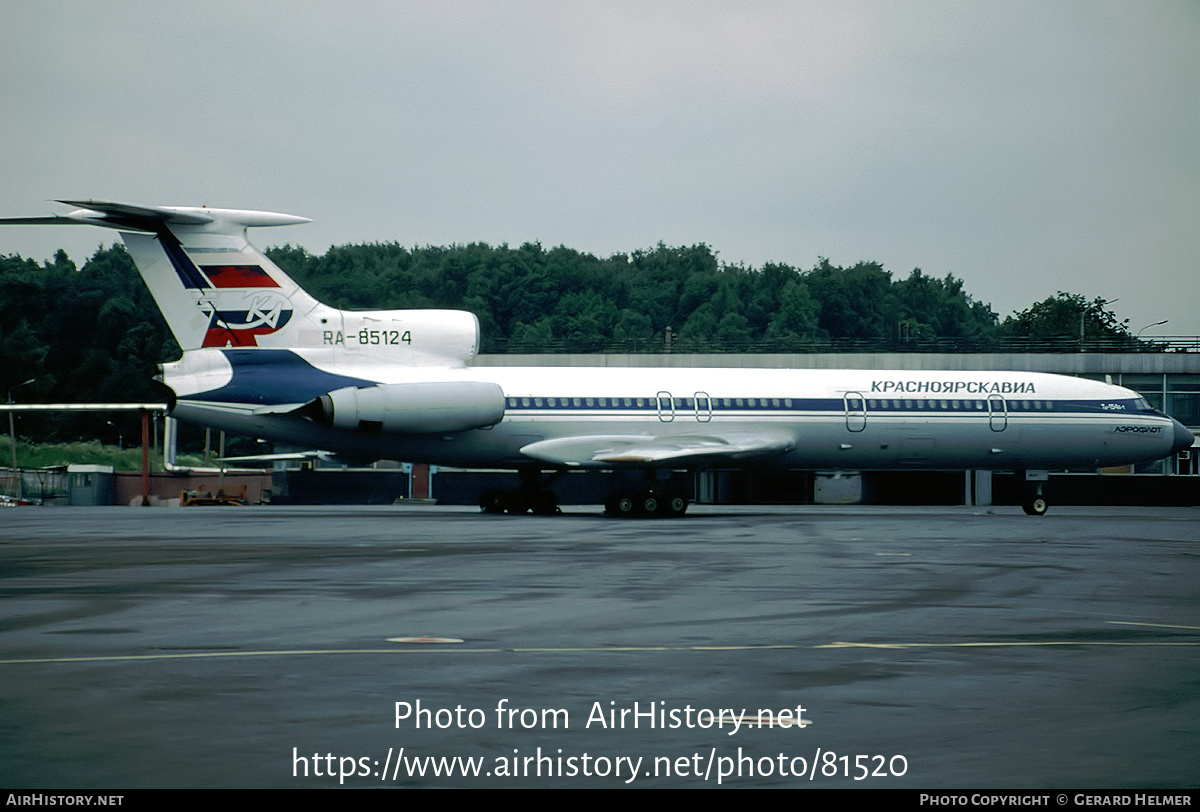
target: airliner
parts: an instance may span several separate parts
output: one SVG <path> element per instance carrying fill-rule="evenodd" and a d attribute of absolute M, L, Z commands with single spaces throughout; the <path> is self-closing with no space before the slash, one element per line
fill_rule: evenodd
<path fill-rule="evenodd" d="M 490 513 L 557 513 L 552 479 L 575 468 L 625 472 L 605 501 L 607 513 L 619 516 L 681 516 L 688 508 L 686 473 L 702 469 L 762 468 L 784 470 L 982 469 L 1024 471 L 1112 466 L 1162 458 L 1193 446 L 1193 433 L 1130 390 L 1102 382 L 1043 373 L 982 371 L 776 370 L 752 369 L 473 367 L 481 332 L 473 313 L 450 310 L 339 311 L 314 299 L 248 241 L 247 229 L 309 223 L 309 219 L 280 213 L 201 207 L 151 207 L 101 201 L 61 201 L 75 209 L 63 215 L 4 219 L 5 224 L 83 224 L 116 229 L 184 353 L 178 361 L 163 364 L 160 378 L 172 392 L 172 416 L 219 429 L 333 453 L 344 460 L 368 462 L 379 459 L 518 471 L 522 487 L 483 493 L 480 508 Z M 1036 472 L 1022 504 L 1027 514 L 1042 515 L 1048 504 Z"/>

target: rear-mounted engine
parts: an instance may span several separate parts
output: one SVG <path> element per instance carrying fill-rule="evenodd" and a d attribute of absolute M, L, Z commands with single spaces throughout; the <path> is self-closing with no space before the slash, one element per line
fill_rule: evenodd
<path fill-rule="evenodd" d="M 327 426 L 365 431 L 419 434 L 457 432 L 494 425 L 504 417 L 505 395 L 497 384 L 489 382 L 454 382 L 383 384 L 362 388 L 349 387 L 333 391 L 319 397 L 302 410 L 303 414 Z"/>

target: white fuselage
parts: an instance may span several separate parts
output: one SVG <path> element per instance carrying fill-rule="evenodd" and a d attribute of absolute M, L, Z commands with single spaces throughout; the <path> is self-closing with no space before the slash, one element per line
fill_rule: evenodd
<path fill-rule="evenodd" d="M 646 368 L 411 367 L 365 364 L 358 368 L 339 365 L 335 374 L 360 381 L 357 386 L 461 381 L 494 383 L 504 392 L 503 419 L 488 427 L 426 435 L 336 429 L 293 414 L 309 396 L 297 391 L 273 399 L 261 381 L 254 384 L 263 396 L 256 404 L 239 397 L 231 369 L 211 372 L 201 380 L 167 369 L 166 381 L 178 394 L 176 417 L 364 459 L 387 458 L 475 467 L 734 467 L 744 464 L 797 469 L 984 468 L 995 469 L 1098 467 L 1159 458 L 1170 454 L 1178 440 L 1174 421 L 1152 410 L 1131 390 L 1091 380 L 1027 372 L 903 372 L 868 370 L 781 370 Z M 660 449 L 685 448 L 676 459 Z M 310 357 L 312 368 L 320 370 L 322 359 Z M 323 379 L 312 390 L 333 388 Z"/>

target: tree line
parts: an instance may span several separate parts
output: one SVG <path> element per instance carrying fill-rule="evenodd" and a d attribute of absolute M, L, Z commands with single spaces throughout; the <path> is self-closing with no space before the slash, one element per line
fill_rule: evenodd
<path fill-rule="evenodd" d="M 916 268 L 899 280 L 876 261 L 841 267 L 823 258 L 807 271 L 776 262 L 757 268 L 721 263 L 710 246 L 657 247 L 603 258 L 561 246 L 549 249 L 532 242 L 518 247 L 479 245 L 410 248 L 389 243 L 335 247 L 320 256 L 290 245 L 268 250 L 269 256 L 321 300 L 342 308 L 446 307 L 471 310 L 481 319 L 483 352 L 732 351 L 806 352 L 832 350 L 980 351 L 1077 340 L 1082 317 L 1085 338 L 1111 349 L 1129 349 L 1136 345 L 1126 326 L 1096 300 L 1089 301 L 1077 294 L 1061 293 L 1001 321 L 990 306 L 971 297 L 957 277 L 935 278 Z M 1060 349 L 1080 350 L 1078 343 Z"/>

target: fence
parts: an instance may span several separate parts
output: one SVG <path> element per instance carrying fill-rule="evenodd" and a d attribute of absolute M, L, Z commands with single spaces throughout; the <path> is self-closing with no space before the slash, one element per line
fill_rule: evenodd
<path fill-rule="evenodd" d="M 45 502 L 57 499 L 66 499 L 69 493 L 68 472 L 64 469 L 19 469 L 15 474 L 12 468 L 0 469 L 0 495 L 15 498 L 19 496 L 27 500 L 38 502 Z M 20 484 L 18 489 L 18 476 Z"/>
<path fill-rule="evenodd" d="M 928 338 L 843 337 L 820 339 L 721 339 L 716 337 L 683 339 L 674 338 L 669 345 L 664 338 L 632 340 L 601 340 L 579 337 L 537 342 L 501 339 L 485 340 L 482 352 L 490 354 L 521 353 L 652 353 L 675 352 L 698 353 L 1076 353 L 1200 353 L 1200 336 L 1170 336 L 1141 339 L 1126 337 L 1069 338 L 1005 337 L 950 337 Z"/>

